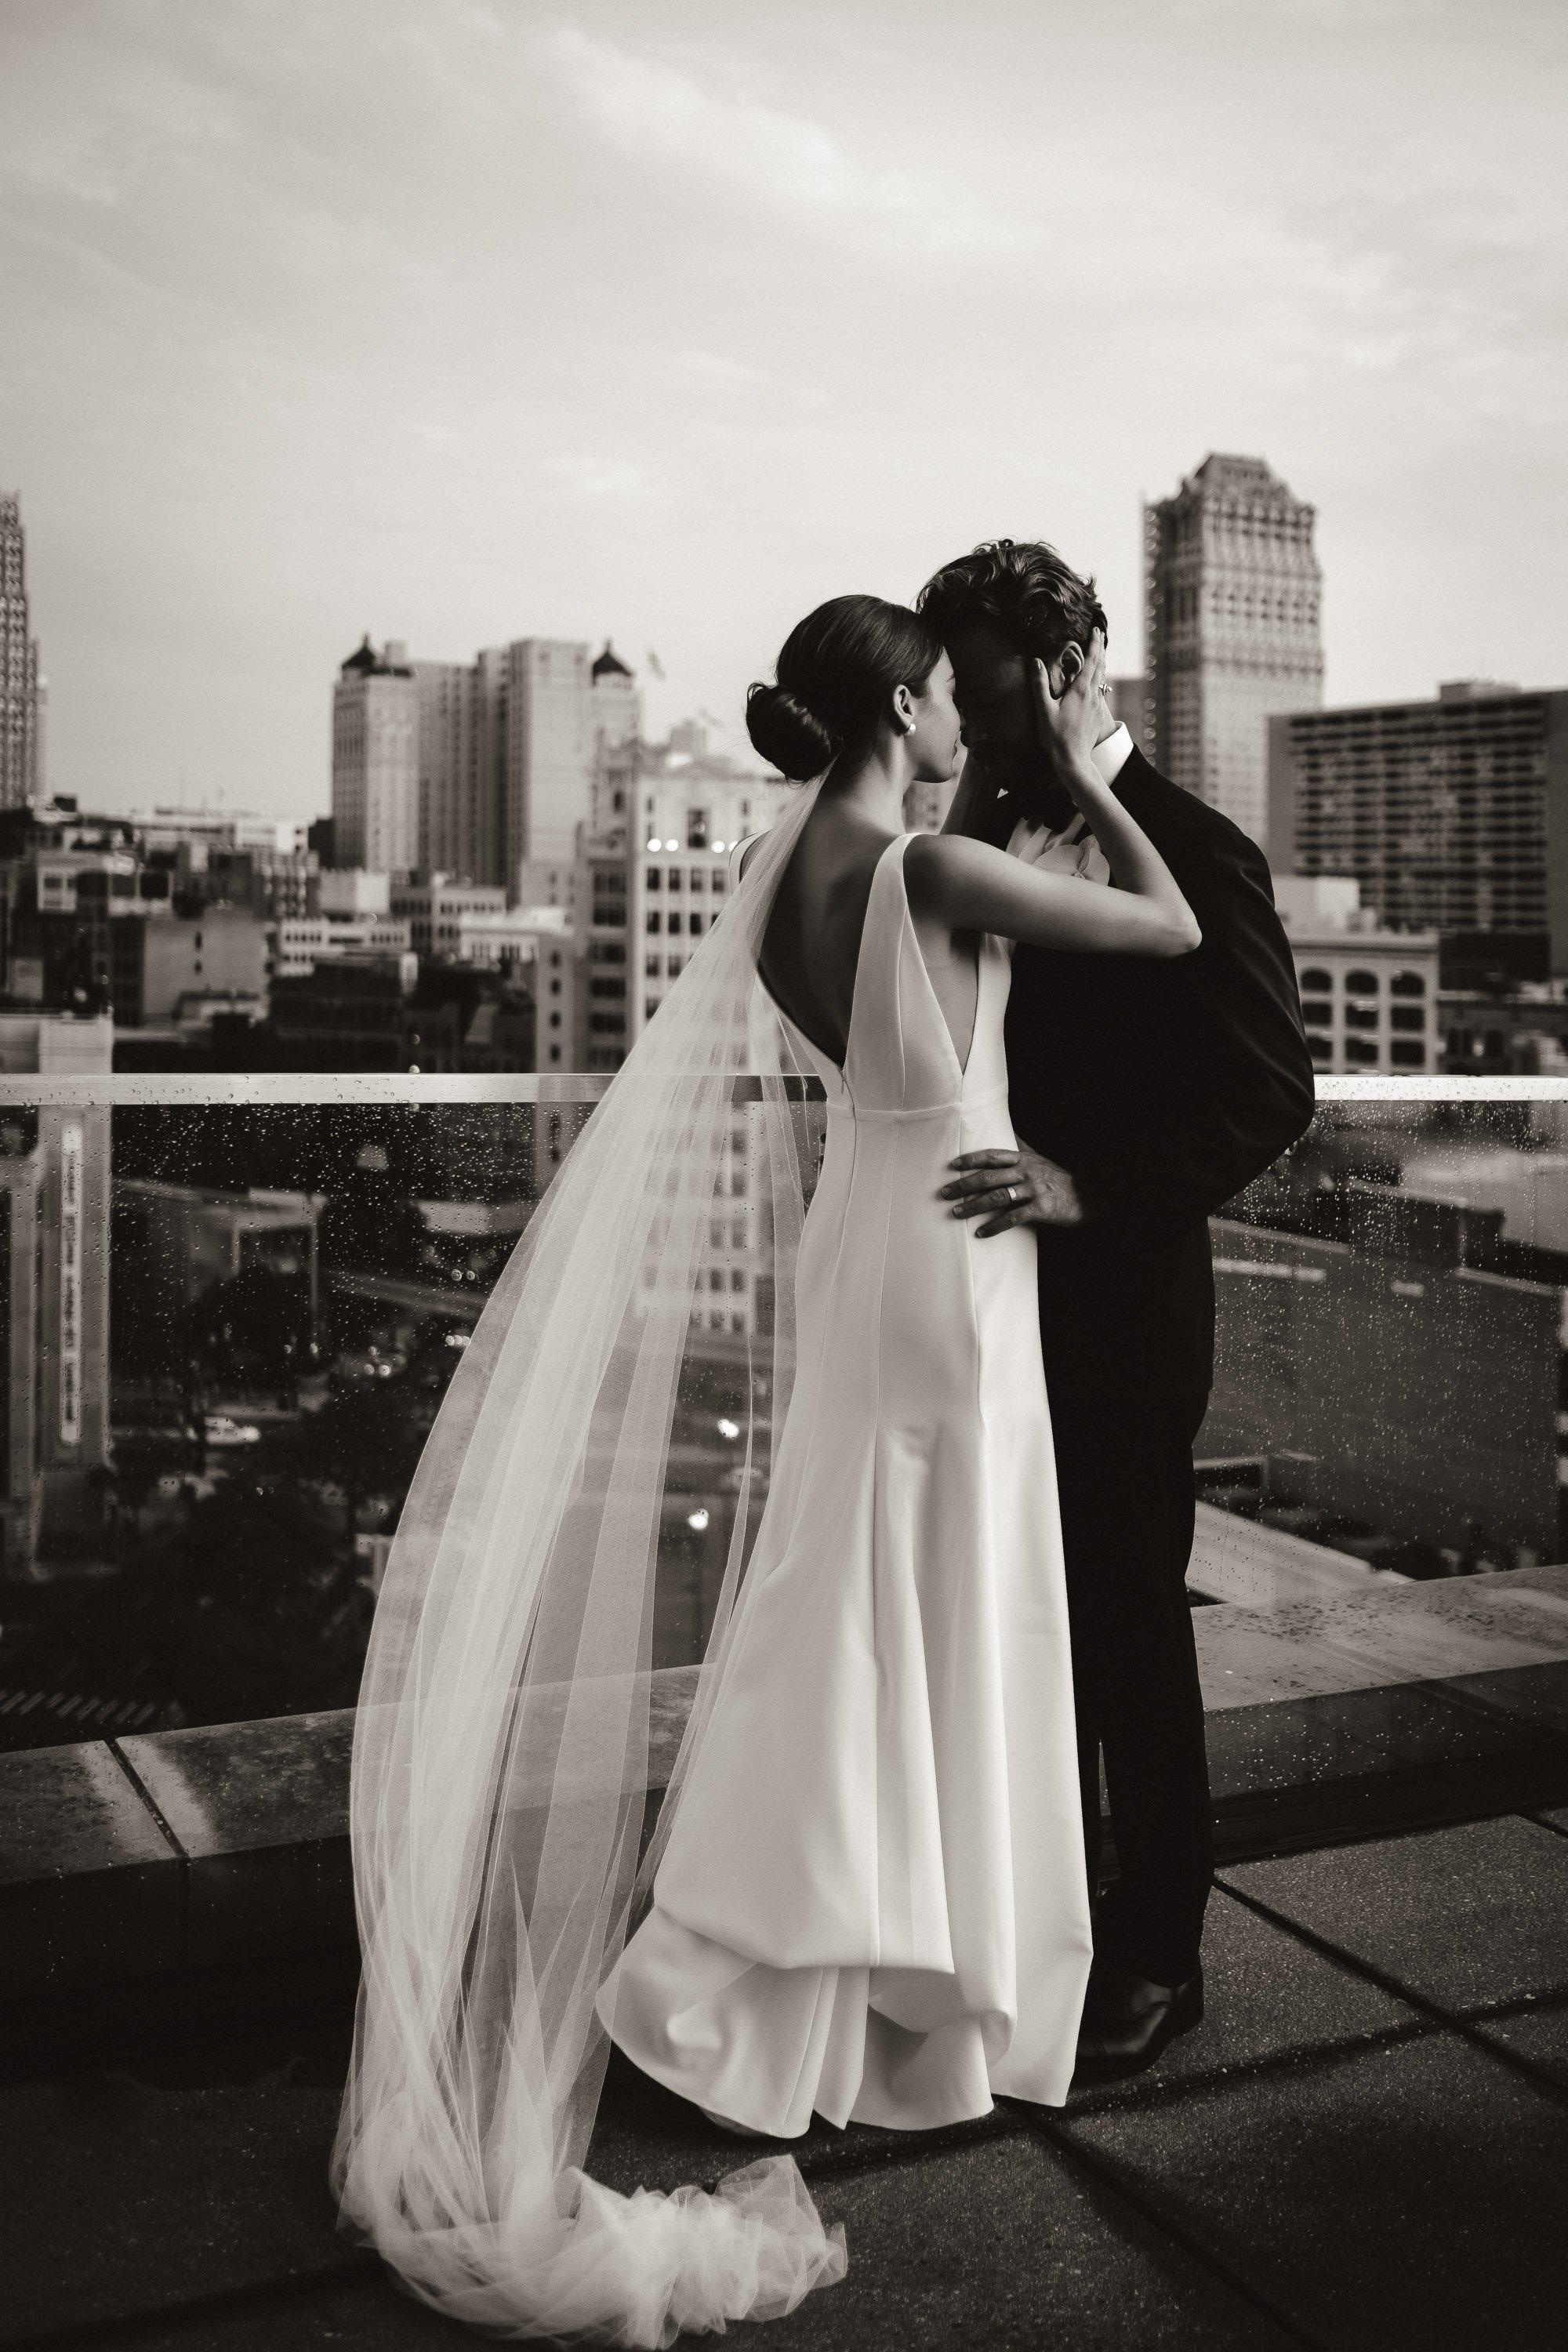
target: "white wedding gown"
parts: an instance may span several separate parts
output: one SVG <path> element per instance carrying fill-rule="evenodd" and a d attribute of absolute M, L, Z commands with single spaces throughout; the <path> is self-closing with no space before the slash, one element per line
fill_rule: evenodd
<path fill-rule="evenodd" d="M 1012 1145 L 1003 1038 L 1011 950 L 994 937 L 982 940 L 973 1039 L 963 1069 L 919 948 L 904 888 L 905 835 L 888 845 L 870 886 L 843 1072 L 791 1024 L 794 1046 L 827 1088 L 826 1151 L 798 1252 L 796 1380 L 711 1718 L 693 1759 L 647 1914 L 597 1999 L 606 2030 L 642 2070 L 687 2098 L 751 2129 L 792 2138 L 812 2119 L 926 2129 L 985 2114 L 995 2093 L 1059 2105 L 1068 2092 L 1091 1948 L 1059 1525 L 1038 1328 L 1035 1234 L 1025 1226 L 982 1241 L 936 1197 L 951 1159 L 968 1149 Z"/>

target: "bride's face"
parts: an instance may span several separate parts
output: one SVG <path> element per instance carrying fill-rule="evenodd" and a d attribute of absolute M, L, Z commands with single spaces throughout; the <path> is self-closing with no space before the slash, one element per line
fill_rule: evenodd
<path fill-rule="evenodd" d="M 960 719 L 954 698 L 954 675 L 952 663 L 944 652 L 921 688 L 911 694 L 915 722 L 910 742 L 917 782 L 944 782 L 954 773 L 960 749 Z"/>

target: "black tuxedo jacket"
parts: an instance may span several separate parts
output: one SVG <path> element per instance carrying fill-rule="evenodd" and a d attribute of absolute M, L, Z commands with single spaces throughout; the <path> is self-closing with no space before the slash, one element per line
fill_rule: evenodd
<path fill-rule="evenodd" d="M 1047 1374 L 1059 1373 L 1053 1401 L 1077 1399 L 1098 1418 L 1119 1399 L 1169 1399 L 1195 1433 L 1212 1382 L 1214 1292 L 1206 1220 L 1307 1129 L 1315 1104 L 1291 951 L 1274 908 L 1269 869 L 1261 850 L 1225 815 L 1163 777 L 1134 749 L 1113 788 L 1165 859 L 1202 927 L 1202 946 L 1184 959 L 1115 957 L 1016 947 L 1005 1032 L 1012 1121 L 1019 1137 L 1072 1173 L 1087 1213 L 1079 1226 L 1038 1228 Z M 986 837 L 1004 849 L 1021 811 L 1004 796 L 984 825 Z"/>

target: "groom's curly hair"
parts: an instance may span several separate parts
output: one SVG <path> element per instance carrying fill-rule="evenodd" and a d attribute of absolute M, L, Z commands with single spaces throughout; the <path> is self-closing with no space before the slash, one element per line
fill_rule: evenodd
<path fill-rule="evenodd" d="M 1096 626 L 1109 637 L 1107 619 L 1097 596 L 1093 579 L 1081 579 L 1047 543 L 999 539 L 980 543 L 972 552 L 942 566 L 923 587 L 915 602 L 922 618 L 945 640 L 953 629 L 980 618 L 994 623 L 1024 651 L 1049 662 L 1071 642 L 1086 647 Z"/>

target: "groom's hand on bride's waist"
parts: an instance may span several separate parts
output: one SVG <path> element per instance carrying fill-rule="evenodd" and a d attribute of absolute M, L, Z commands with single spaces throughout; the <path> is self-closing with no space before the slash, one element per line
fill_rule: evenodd
<path fill-rule="evenodd" d="M 941 1188 L 938 1198 L 949 1204 L 952 1215 L 966 1219 L 985 1218 L 975 1228 L 976 1238 L 984 1238 L 1020 1224 L 1076 1225 L 1083 1221 L 1084 1210 L 1072 1175 L 1055 1162 L 1025 1145 L 1012 1150 L 991 1149 L 964 1153 L 950 1162 L 952 1179 Z"/>

